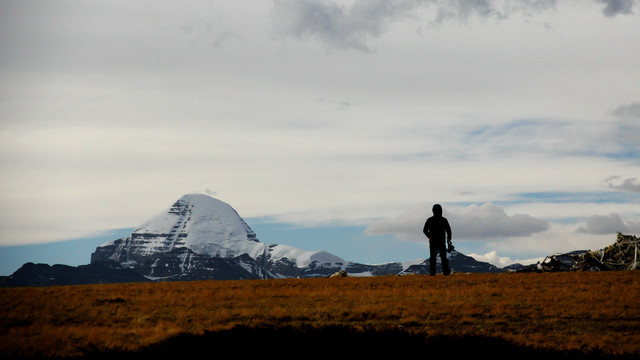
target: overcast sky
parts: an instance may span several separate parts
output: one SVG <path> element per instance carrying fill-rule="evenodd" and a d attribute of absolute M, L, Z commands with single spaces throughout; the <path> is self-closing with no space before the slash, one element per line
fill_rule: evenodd
<path fill-rule="evenodd" d="M 426 242 L 420 230 L 434 203 L 441 203 L 452 224 L 454 244 L 465 253 L 499 264 L 577 249 L 602 247 L 614 241 L 616 231 L 640 234 L 640 0 L 554 1 L 355 0 L 191 1 L 2 1 L 0 10 L 0 245 L 25 245 L 102 235 L 116 229 L 136 227 L 187 193 L 207 193 L 232 205 L 250 224 L 279 224 L 298 229 L 361 227 L 360 233 L 343 239 L 345 250 L 330 249 L 350 261 L 353 242 L 368 238 L 389 241 L 375 250 L 391 259 L 401 247 L 412 249 Z M 283 230 L 277 243 L 296 243 Z"/>

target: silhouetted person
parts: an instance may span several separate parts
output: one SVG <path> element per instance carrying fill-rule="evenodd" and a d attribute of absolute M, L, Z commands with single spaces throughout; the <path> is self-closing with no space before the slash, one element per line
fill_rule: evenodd
<path fill-rule="evenodd" d="M 440 204 L 435 204 L 432 209 L 433 213 L 432 217 L 428 218 L 423 228 L 423 232 L 429 240 L 430 256 L 430 275 L 436 275 L 436 260 L 439 253 L 442 265 L 442 270 L 444 275 L 450 275 L 450 270 L 446 254 L 447 252 L 447 242 L 449 245 L 449 251 L 453 250 L 453 246 L 451 243 L 452 232 L 448 220 L 442 216 L 442 208 Z"/>

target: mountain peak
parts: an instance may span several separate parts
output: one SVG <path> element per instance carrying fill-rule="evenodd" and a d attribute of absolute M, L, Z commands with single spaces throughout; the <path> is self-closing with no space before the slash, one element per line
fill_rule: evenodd
<path fill-rule="evenodd" d="M 233 257 L 245 252 L 253 256 L 262 249 L 253 231 L 229 204 L 204 194 L 186 194 L 160 213 L 154 216 L 133 230 L 132 234 L 125 238 L 107 242 L 98 249 L 103 248 L 100 255 L 95 255 L 95 260 L 109 259 L 123 263 L 130 262 L 139 262 L 158 253 L 167 253 L 176 249 L 186 248 L 198 254 L 220 257 Z"/>
<path fill-rule="evenodd" d="M 321 275 L 338 270 L 346 266 L 346 261 L 324 251 L 308 251 L 285 245 L 272 244 L 268 245 L 258 241 L 255 234 L 235 210 L 229 204 L 204 194 L 186 194 L 166 209 L 134 229 L 130 236 L 105 243 L 96 249 L 91 258 L 91 263 L 106 261 L 114 261 L 126 267 L 139 268 L 144 275 L 150 278 L 164 278 L 178 274 L 181 278 L 199 276 L 194 274 L 230 266 L 232 259 L 236 259 L 235 264 L 245 270 L 251 268 L 249 273 L 260 278 L 311 275 Z"/>
<path fill-rule="evenodd" d="M 188 194 L 183 196 L 167 209 L 144 223 L 134 230 L 134 234 L 156 234 L 167 235 L 167 240 L 178 246 L 183 245 L 193 250 L 197 253 L 209 253 L 213 250 L 207 244 L 215 243 L 245 241 L 257 241 L 255 234 L 234 209 L 227 203 L 204 194 Z"/>

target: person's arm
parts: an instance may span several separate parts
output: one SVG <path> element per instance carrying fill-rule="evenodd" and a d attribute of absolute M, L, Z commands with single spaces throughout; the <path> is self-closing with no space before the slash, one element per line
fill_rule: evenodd
<path fill-rule="evenodd" d="M 428 239 L 431 240 L 429 219 L 428 221 L 427 219 L 423 228 L 423 232 Z"/>
<path fill-rule="evenodd" d="M 453 251 L 454 247 L 452 243 L 452 233 L 451 228 L 448 222 L 449 221 L 445 219 L 445 229 L 447 237 L 447 246 L 448 244 L 447 250 L 450 254 Z"/>
<path fill-rule="evenodd" d="M 448 220 L 445 219 L 445 230 L 447 235 L 447 239 L 450 243 L 452 239 L 452 233 L 451 228 L 449 224 Z"/>

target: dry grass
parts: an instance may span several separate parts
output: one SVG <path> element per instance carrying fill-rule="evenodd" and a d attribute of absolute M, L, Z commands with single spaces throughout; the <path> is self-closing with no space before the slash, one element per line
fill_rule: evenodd
<path fill-rule="evenodd" d="M 564 351 L 597 352 L 602 354 L 640 356 L 640 271 L 620 271 L 596 273 L 496 274 L 455 274 L 449 277 L 397 276 L 365 278 L 259 280 L 116 284 L 30 288 L 0 288 L 0 357 L 77 356 L 89 349 L 101 351 L 121 350 L 134 351 L 180 334 L 201 334 L 240 327 L 257 328 L 314 328 L 347 327 L 364 331 L 381 331 L 394 330 L 427 338 L 476 336 L 505 340 L 513 344 L 534 348 Z"/>

